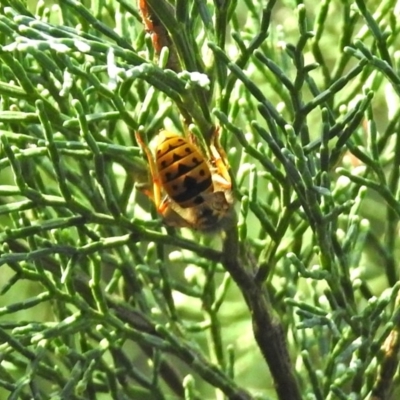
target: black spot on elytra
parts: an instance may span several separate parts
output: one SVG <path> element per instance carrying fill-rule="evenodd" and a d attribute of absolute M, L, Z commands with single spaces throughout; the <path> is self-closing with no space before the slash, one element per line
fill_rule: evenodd
<path fill-rule="evenodd" d="M 177 176 L 180 176 L 185 174 L 191 171 L 192 169 L 192 167 L 184 164 L 179 163 L 177 171 Z M 191 179 L 193 179 L 192 177 Z M 186 181 L 186 178 L 185 179 Z"/>
<path fill-rule="evenodd" d="M 205 176 L 205 174 L 206 174 L 204 169 L 202 169 L 199 171 L 199 175 L 201 176 Z"/>
<path fill-rule="evenodd" d="M 189 189 L 194 189 L 197 185 L 197 179 L 190 176 L 186 176 L 184 179 L 183 184 L 186 189 L 191 190 Z"/>
<path fill-rule="evenodd" d="M 167 164 L 165 160 L 161 162 L 161 167 L 164 168 L 168 165 Z"/>
<path fill-rule="evenodd" d="M 168 150 L 165 152 L 168 152 L 166 153 L 171 152 L 177 148 L 181 147 L 183 145 L 180 143 L 176 144 L 169 144 L 168 146 Z"/>
<path fill-rule="evenodd" d="M 173 186 L 172 184 L 172 188 L 175 192 L 176 191 L 179 189 L 179 186 L 175 184 Z"/>
<path fill-rule="evenodd" d="M 182 159 L 182 158 L 179 154 L 175 153 L 173 155 L 173 162 L 176 162 Z"/>
<path fill-rule="evenodd" d="M 188 147 L 186 147 L 185 150 L 186 153 L 188 154 L 192 153 L 191 149 Z"/>
<path fill-rule="evenodd" d="M 182 183 L 184 190 L 183 192 L 176 196 L 172 196 L 174 201 L 175 201 L 179 204 L 195 198 L 208 190 L 212 187 L 212 181 L 211 176 L 204 180 L 199 182 L 198 180 L 194 178 L 186 175 Z"/>

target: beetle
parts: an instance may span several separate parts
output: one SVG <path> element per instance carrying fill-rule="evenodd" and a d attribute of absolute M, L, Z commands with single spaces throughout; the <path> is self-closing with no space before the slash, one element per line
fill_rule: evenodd
<path fill-rule="evenodd" d="M 206 157 L 203 152 L 194 141 L 167 130 L 163 130 L 158 134 L 156 147 L 154 156 L 142 139 L 139 133 L 136 133 L 136 140 L 145 153 L 148 160 L 154 189 L 144 191 L 153 201 L 159 213 L 167 225 L 177 227 L 185 227 L 205 232 L 213 232 L 224 228 L 232 221 L 233 209 L 232 182 L 228 171 L 229 167 L 225 153 L 218 142 L 217 131 L 213 134 L 209 148 L 210 156 Z"/>

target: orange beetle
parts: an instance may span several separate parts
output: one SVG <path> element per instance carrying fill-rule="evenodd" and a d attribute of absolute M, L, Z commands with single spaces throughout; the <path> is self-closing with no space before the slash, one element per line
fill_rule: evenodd
<path fill-rule="evenodd" d="M 214 134 L 209 150 L 211 155 L 210 160 L 206 159 L 202 151 L 192 141 L 163 129 L 158 136 L 158 142 L 154 157 L 137 132 L 136 137 L 137 141 L 146 154 L 150 167 L 150 171 L 153 181 L 153 192 L 147 193 L 153 200 L 159 213 L 163 216 L 164 220 L 167 225 L 178 227 L 187 227 L 206 232 L 218 231 L 228 225 L 233 216 L 233 199 L 231 191 L 231 181 L 228 171 L 228 166 L 225 154 L 217 141 L 216 134 Z"/>

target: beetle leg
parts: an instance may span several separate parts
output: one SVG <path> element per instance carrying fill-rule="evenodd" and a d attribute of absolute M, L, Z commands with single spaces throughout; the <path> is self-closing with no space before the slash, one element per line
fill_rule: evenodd
<path fill-rule="evenodd" d="M 231 189 L 231 178 L 228 171 L 228 165 L 226 153 L 220 144 L 218 139 L 219 131 L 217 127 L 211 139 L 210 148 L 212 159 L 217 169 L 218 173 L 223 179 L 226 183 L 218 182 L 227 189 Z"/>
<path fill-rule="evenodd" d="M 150 167 L 150 172 L 153 182 L 153 193 L 150 193 L 150 191 L 144 191 L 146 195 L 148 195 L 153 201 L 158 211 L 161 213 L 160 208 L 164 206 L 161 201 L 161 188 L 162 188 L 157 169 L 155 164 L 154 159 L 149 148 L 144 142 L 138 132 L 135 133 L 136 140 L 138 144 L 142 149 L 145 153 Z"/>

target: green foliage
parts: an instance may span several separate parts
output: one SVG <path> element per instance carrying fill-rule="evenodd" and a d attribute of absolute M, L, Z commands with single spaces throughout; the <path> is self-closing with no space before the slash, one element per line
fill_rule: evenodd
<path fill-rule="evenodd" d="M 136 4 L 125 0 L 88 2 L 62 0 L 52 5 L 40 1 L 27 8 L 21 0 L 2 0 L 0 7 L 0 270 L 0 397 L 12 399 L 254 399 L 397 399 L 399 395 L 399 248 L 400 82 L 397 44 L 400 39 L 400 6 L 393 0 L 381 2 L 345 1 L 302 2 L 146 0 L 153 18 L 166 28 L 170 42 L 157 58 L 150 33 L 146 33 Z M 163 127 L 177 133 L 189 128 L 208 144 L 214 126 L 221 126 L 221 141 L 230 162 L 237 217 L 231 227 L 212 235 L 164 226 L 150 201 L 139 189 L 147 180 L 148 167 L 134 135 L 141 130 L 150 141 Z"/>

